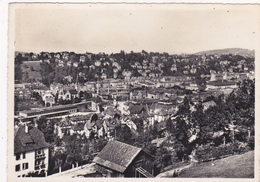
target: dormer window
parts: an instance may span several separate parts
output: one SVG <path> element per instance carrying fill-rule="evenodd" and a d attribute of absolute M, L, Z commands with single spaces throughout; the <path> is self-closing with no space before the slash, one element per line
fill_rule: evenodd
<path fill-rule="evenodd" d="M 16 156 L 16 160 L 20 160 L 20 153 L 17 153 Z"/>
<path fill-rule="evenodd" d="M 23 152 L 23 159 L 27 158 L 26 157 L 26 152 Z"/>

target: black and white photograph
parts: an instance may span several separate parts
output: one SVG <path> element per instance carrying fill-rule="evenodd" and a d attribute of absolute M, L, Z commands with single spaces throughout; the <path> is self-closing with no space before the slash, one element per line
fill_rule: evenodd
<path fill-rule="evenodd" d="M 10 3 L 9 8 L 9 50 L 8 105 L 8 181 L 36 179 L 56 180 L 60 178 L 68 180 L 99 178 L 145 178 L 192 179 L 197 178 L 251 180 L 257 179 L 259 171 L 258 165 L 257 126 L 255 112 L 255 100 L 256 54 L 259 47 L 260 14 L 259 5 L 190 4 L 170 4 L 76 3 Z"/>

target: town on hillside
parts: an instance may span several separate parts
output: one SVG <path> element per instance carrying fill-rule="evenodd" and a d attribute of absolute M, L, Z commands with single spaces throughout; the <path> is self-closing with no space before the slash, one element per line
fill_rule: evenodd
<path fill-rule="evenodd" d="M 255 60 L 254 53 L 241 49 L 238 53 L 214 51 L 195 54 L 173 54 L 143 51 L 139 52 L 100 53 L 96 54 L 88 52 L 79 54 L 74 52 L 43 52 L 39 53 L 27 52 L 15 52 L 14 125 L 14 139 L 13 170 L 16 177 L 44 177 L 48 178 L 57 177 L 79 178 L 90 177 L 127 177 L 140 178 L 169 177 L 173 178 L 184 177 L 192 177 L 200 171 L 199 177 L 221 177 L 254 178 L 254 169 L 255 123 Z M 237 171 L 247 171 L 243 173 L 236 172 L 232 173 L 226 168 L 232 157 L 243 158 L 247 163 L 243 165 L 237 165 Z M 213 169 L 211 173 L 203 170 L 202 165 L 206 165 L 208 170 Z M 216 172 L 222 168 L 221 174 Z"/>

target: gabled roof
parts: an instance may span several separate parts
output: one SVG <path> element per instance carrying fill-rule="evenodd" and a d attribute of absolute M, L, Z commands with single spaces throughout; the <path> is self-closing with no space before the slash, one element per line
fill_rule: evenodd
<path fill-rule="evenodd" d="M 144 105 L 132 105 L 133 106 L 130 106 L 129 110 L 131 115 L 132 114 L 137 114 L 141 113 L 142 110 L 146 110 L 146 106 Z"/>
<path fill-rule="evenodd" d="M 38 129 L 37 128 L 32 126 L 28 126 L 28 133 L 25 132 L 25 126 L 20 126 L 16 133 L 14 141 L 14 153 L 17 153 L 30 151 L 43 148 L 49 147 L 49 145 L 45 140 L 43 133 Z"/>
<path fill-rule="evenodd" d="M 134 159 L 140 152 L 142 149 L 131 145 L 114 140 L 110 141 L 94 159 L 93 162 L 94 162 L 100 165 L 114 170 L 119 172 L 123 173 Z"/>
<path fill-rule="evenodd" d="M 70 90 L 69 89 L 70 94 L 77 94 L 77 91 L 74 89 Z"/>

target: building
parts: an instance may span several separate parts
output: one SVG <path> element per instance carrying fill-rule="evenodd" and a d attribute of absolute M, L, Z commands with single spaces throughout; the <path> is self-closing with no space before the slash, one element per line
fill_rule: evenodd
<path fill-rule="evenodd" d="M 43 102 L 44 100 L 45 106 L 45 107 L 50 106 L 52 107 L 55 103 L 55 98 L 53 94 L 51 93 L 47 93 L 49 92 L 45 93 L 42 97 Z"/>
<path fill-rule="evenodd" d="M 17 177 L 24 177 L 29 173 L 35 173 L 45 175 L 47 175 L 48 168 L 49 154 L 49 145 L 45 140 L 43 133 L 35 127 L 31 126 L 23 125 L 18 128 L 17 129 L 15 133 L 14 144 L 14 161 L 15 173 Z"/>
<path fill-rule="evenodd" d="M 94 158 L 93 162 L 95 162 L 97 166 L 97 171 L 102 173 L 105 177 L 154 177 L 154 166 L 153 157 L 151 156 L 140 148 L 124 143 L 114 140 L 108 141 L 108 143 L 98 155 Z"/>
<path fill-rule="evenodd" d="M 31 110 L 24 110 L 19 112 L 19 118 L 23 120 L 28 119 L 26 120 L 36 118 L 43 116 L 49 117 L 53 116 L 64 115 L 72 113 L 76 113 L 78 110 L 78 106 L 82 104 L 82 105 L 85 103 L 78 103 L 76 104 L 61 105 L 57 106 L 43 108 L 39 108 Z"/>

